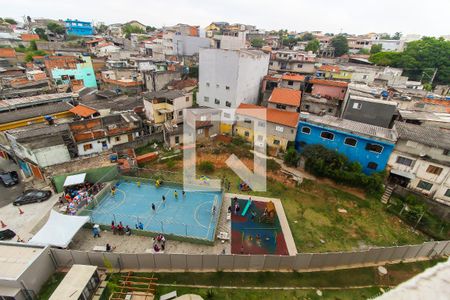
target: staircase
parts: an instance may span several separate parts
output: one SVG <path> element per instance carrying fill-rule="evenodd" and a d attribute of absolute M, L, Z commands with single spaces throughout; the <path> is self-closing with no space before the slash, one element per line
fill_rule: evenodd
<path fill-rule="evenodd" d="M 388 184 L 383 195 L 382 194 L 381 201 L 382 203 L 387 204 L 392 194 L 395 187 L 395 185 L 389 184 Z"/>

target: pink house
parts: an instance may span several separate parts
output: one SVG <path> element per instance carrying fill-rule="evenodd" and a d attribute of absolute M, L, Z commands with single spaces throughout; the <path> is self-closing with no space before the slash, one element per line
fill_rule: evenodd
<path fill-rule="evenodd" d="M 311 94 L 314 95 L 320 95 L 321 97 L 335 99 L 344 100 L 347 90 L 348 86 L 348 82 L 330 80 L 318 79 L 312 79 L 308 82 L 313 84 Z"/>

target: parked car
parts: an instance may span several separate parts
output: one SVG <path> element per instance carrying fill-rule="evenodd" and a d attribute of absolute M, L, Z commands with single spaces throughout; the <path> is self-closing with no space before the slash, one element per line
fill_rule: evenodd
<path fill-rule="evenodd" d="M 0 231 L 0 240 L 9 240 L 15 237 L 16 236 L 15 232 L 11 231 L 13 230 L 7 229 L 5 230 Z"/>
<path fill-rule="evenodd" d="M 50 198 L 52 194 L 52 192 L 48 190 L 26 190 L 21 196 L 17 197 L 15 201 L 14 200 L 13 205 L 18 206 L 25 204 L 31 203 L 40 202 L 44 201 Z"/>
<path fill-rule="evenodd" d="M 19 177 L 17 172 L 15 171 L 11 171 L 9 172 L 1 172 L 0 175 L 0 180 L 5 187 L 8 187 L 13 186 L 19 183 Z"/>

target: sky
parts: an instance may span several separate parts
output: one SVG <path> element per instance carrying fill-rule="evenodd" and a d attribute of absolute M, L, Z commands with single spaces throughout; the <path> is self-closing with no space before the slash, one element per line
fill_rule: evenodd
<path fill-rule="evenodd" d="M 418 34 L 432 36 L 450 35 L 450 0 L 315 0 L 285 0 L 281 1 L 267 0 L 226 0 L 222 1 L 200 0 L 183 1 L 179 0 L 53 0 L 0 0 L 0 17 L 12 17 L 21 20 L 23 15 L 28 15 L 34 18 L 49 18 L 62 19 L 71 18 L 88 21 L 110 23 L 122 23 L 132 20 L 137 20 L 144 24 L 158 27 L 174 25 L 178 23 L 184 23 L 205 27 L 213 21 L 222 21 L 255 25 L 259 28 L 268 30 L 286 29 L 299 32 L 316 30 L 326 32 L 338 33 L 342 32 L 360 34 L 371 32 L 386 33 L 392 34 L 398 31 L 404 34 Z"/>

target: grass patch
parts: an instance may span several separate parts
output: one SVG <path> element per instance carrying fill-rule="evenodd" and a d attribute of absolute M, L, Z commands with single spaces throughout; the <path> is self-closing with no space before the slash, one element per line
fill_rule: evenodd
<path fill-rule="evenodd" d="M 258 300 L 262 299 L 266 300 L 270 300 L 315 299 L 366 299 L 378 295 L 380 292 L 379 288 L 354 289 L 332 290 L 322 291 L 322 297 L 319 297 L 314 289 L 312 290 L 255 290 L 233 289 L 202 289 L 198 288 L 176 287 L 158 286 L 156 293 L 157 298 L 161 295 L 176 290 L 178 295 L 191 294 L 197 294 L 207 300 L 209 299 L 220 300 Z"/>
<path fill-rule="evenodd" d="M 45 300 L 49 299 L 59 284 L 63 279 L 65 277 L 66 273 L 57 272 L 52 275 L 42 287 L 38 295 L 38 299 L 41 300 Z"/>

